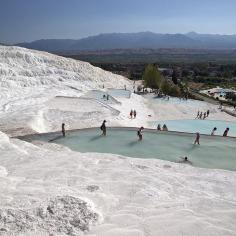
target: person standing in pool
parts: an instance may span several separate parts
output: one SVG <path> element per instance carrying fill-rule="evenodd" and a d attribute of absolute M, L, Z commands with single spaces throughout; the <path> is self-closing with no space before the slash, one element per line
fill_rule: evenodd
<path fill-rule="evenodd" d="M 144 129 L 144 127 L 140 127 L 142 128 L 139 128 L 137 132 L 137 136 L 139 137 L 139 141 L 142 141 L 143 136 L 142 133 Z"/>
<path fill-rule="evenodd" d="M 227 137 L 228 136 L 229 128 L 226 128 L 226 129 L 223 134 L 223 137 Z"/>
<path fill-rule="evenodd" d="M 162 131 L 168 131 L 168 129 L 165 123 L 162 128 Z"/>
<path fill-rule="evenodd" d="M 106 136 L 106 123 L 105 125 L 106 121 L 107 120 L 104 120 L 100 128 L 102 131 L 102 135 Z"/>
<path fill-rule="evenodd" d="M 196 134 L 196 138 L 194 144 L 195 146 L 196 144 L 200 145 L 200 141 L 199 143 L 200 139 L 200 133 L 198 131 Z"/>
<path fill-rule="evenodd" d="M 137 114 L 136 110 L 134 110 L 133 115 L 134 115 L 134 119 L 135 119 Z"/>
<path fill-rule="evenodd" d="M 217 129 L 215 126 L 211 133 L 211 136 L 214 136 Z"/>
<path fill-rule="evenodd" d="M 66 124 L 62 123 L 62 134 L 64 138 L 65 136 L 65 125 Z"/>

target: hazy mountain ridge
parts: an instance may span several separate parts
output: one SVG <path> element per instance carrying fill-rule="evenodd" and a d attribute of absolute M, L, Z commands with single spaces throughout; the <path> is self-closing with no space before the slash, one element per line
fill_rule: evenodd
<path fill-rule="evenodd" d="M 186 34 L 163 34 L 148 32 L 141 32 L 139 33 L 119 33 L 101 34 L 84 38 L 78 40 L 68 39 L 45 39 L 34 41 L 30 43 L 21 43 L 16 45 L 19 46 L 28 48 L 53 52 L 61 51 L 87 51 L 104 50 L 119 49 L 150 48 L 154 49 L 163 48 L 175 48 L 198 49 L 236 49 L 236 35 L 228 35 L 206 34 L 199 34 L 194 32 L 190 32 Z"/>

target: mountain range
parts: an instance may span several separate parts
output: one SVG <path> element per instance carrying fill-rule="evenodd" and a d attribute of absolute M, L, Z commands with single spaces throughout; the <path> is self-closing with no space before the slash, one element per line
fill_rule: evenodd
<path fill-rule="evenodd" d="M 141 48 L 146 49 L 175 48 L 198 49 L 236 49 L 236 35 L 203 34 L 199 34 L 194 32 L 190 32 L 186 34 L 164 34 L 148 32 L 142 32 L 138 33 L 117 33 L 101 34 L 94 36 L 89 37 L 76 40 L 74 39 L 43 39 L 30 42 L 20 43 L 16 45 L 26 48 L 52 52 L 64 52 L 87 51 L 107 50 L 118 49 L 130 49 Z"/>

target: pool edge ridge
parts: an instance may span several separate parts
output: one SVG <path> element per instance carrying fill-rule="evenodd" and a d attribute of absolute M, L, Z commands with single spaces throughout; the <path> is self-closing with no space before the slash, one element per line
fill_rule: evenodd
<path fill-rule="evenodd" d="M 147 132 L 159 134 L 166 134 L 166 135 L 170 134 L 182 136 L 192 136 L 196 134 L 196 133 L 177 131 L 157 131 L 157 129 L 147 128 L 145 128 L 143 133 Z M 61 131 L 55 131 L 53 132 L 37 133 L 13 137 L 11 138 L 18 139 L 25 141 L 30 142 L 30 137 L 40 137 L 46 135 L 60 135 L 61 133 Z M 117 126 L 113 126 L 111 127 L 107 127 L 107 130 L 119 130 L 134 131 L 138 131 L 136 130 L 140 127 L 129 127 L 121 126 L 123 127 Z M 67 133 L 74 133 L 80 131 L 93 130 L 97 129 L 100 130 L 100 127 L 94 126 L 96 127 L 90 127 L 78 129 L 74 129 L 66 130 Z M 224 137 L 220 135 L 215 135 L 213 136 L 209 134 L 201 134 L 200 132 L 201 136 L 216 138 L 220 138 L 224 139 L 226 138 L 235 139 L 236 141 L 236 137 L 230 136 Z M 48 143 L 50 141 L 49 139 Z"/>

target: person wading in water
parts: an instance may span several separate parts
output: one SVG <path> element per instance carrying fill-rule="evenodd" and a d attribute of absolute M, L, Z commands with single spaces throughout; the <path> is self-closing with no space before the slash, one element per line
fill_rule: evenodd
<path fill-rule="evenodd" d="M 200 141 L 199 143 L 200 137 L 200 133 L 197 132 L 196 134 L 196 138 L 194 144 L 196 144 L 200 145 Z"/>
<path fill-rule="evenodd" d="M 102 135 L 106 136 L 106 123 L 105 125 L 106 121 L 107 120 L 104 120 L 100 128 L 102 131 Z"/>
<path fill-rule="evenodd" d="M 65 125 L 66 124 L 62 123 L 62 134 L 64 138 L 65 136 Z"/>
<path fill-rule="evenodd" d="M 142 133 L 144 129 L 144 127 L 140 127 L 142 128 L 139 128 L 137 132 L 137 136 L 139 137 L 139 141 L 141 141 L 143 137 Z"/>
<path fill-rule="evenodd" d="M 226 128 L 226 129 L 223 134 L 223 137 L 226 137 L 228 135 L 229 129 L 230 128 Z"/>

